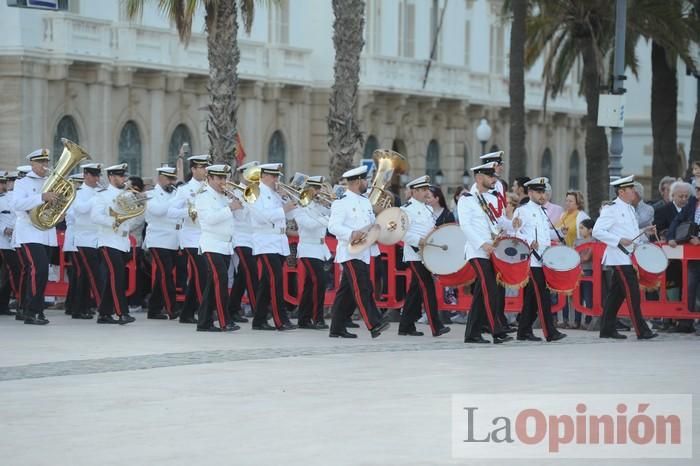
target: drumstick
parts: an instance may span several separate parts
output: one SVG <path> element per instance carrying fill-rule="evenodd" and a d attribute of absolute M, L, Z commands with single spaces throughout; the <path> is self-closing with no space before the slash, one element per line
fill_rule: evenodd
<path fill-rule="evenodd" d="M 448 250 L 448 246 L 443 244 L 427 243 L 425 243 L 426 246 L 430 246 L 439 248 L 444 251 L 446 251 Z"/>

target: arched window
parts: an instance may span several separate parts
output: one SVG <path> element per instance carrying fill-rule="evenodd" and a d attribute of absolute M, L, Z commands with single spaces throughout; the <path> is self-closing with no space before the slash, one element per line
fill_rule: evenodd
<path fill-rule="evenodd" d="M 427 149 L 426 160 L 426 174 L 430 176 L 432 180 L 440 169 L 439 150 L 439 143 L 434 139 L 429 142 Z"/>
<path fill-rule="evenodd" d="M 55 165 L 55 162 L 59 159 L 64 147 L 61 141 L 61 138 L 66 138 L 78 144 L 80 143 L 75 121 L 71 116 L 65 115 L 58 122 L 55 134 L 54 133 L 53 148 L 51 158 L 53 162 L 51 166 Z"/>
<path fill-rule="evenodd" d="M 365 143 L 363 154 L 363 159 L 371 159 L 373 152 L 379 148 L 378 140 L 374 135 L 369 135 Z"/>
<path fill-rule="evenodd" d="M 574 150 L 571 155 L 569 162 L 569 189 L 576 190 L 580 190 L 580 179 L 579 181 L 580 173 L 580 160 L 578 151 Z"/>
<path fill-rule="evenodd" d="M 174 167 L 181 148 L 184 143 L 188 143 L 189 147 L 190 155 L 192 155 L 192 141 L 191 134 L 187 126 L 183 124 L 179 124 L 172 133 L 168 150 L 168 165 Z"/>
<path fill-rule="evenodd" d="M 131 120 L 126 122 L 120 134 L 118 146 L 119 163 L 128 163 L 128 172 L 133 175 L 141 176 L 142 150 L 142 145 L 139 130 L 137 124 Z"/>
<path fill-rule="evenodd" d="M 546 148 L 543 153 L 540 166 L 540 176 L 546 177 L 552 180 L 552 154 L 550 149 Z"/>
<path fill-rule="evenodd" d="M 276 130 L 272 135 L 269 142 L 268 149 L 268 162 L 271 163 L 275 162 L 284 164 L 286 156 L 286 146 L 284 138 L 280 130 Z"/>

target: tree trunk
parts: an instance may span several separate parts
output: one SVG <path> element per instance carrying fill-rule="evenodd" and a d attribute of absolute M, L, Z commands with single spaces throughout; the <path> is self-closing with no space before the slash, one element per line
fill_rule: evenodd
<path fill-rule="evenodd" d="M 209 114 L 206 126 L 210 144 L 210 154 L 214 161 L 223 162 L 231 165 L 235 170 L 235 136 L 237 128 L 237 121 L 236 117 L 238 80 L 237 67 L 240 60 L 240 52 L 237 42 L 237 0 L 213 2 L 206 10 L 207 37 L 209 69 L 209 80 L 208 87 L 211 101 L 209 105 Z"/>
<path fill-rule="evenodd" d="M 609 159 L 607 135 L 604 128 L 597 125 L 600 75 L 598 69 L 594 47 L 593 38 L 588 37 L 581 39 L 583 63 L 582 77 L 587 108 L 587 114 L 585 118 L 586 135 L 585 141 L 586 170 L 588 197 L 589 215 L 594 219 L 598 217 L 601 204 L 609 198 Z"/>
<path fill-rule="evenodd" d="M 331 159 L 330 176 L 333 183 L 337 182 L 342 174 L 353 165 L 354 154 L 363 142 L 356 115 L 357 108 L 360 64 L 360 57 L 364 42 L 363 35 L 365 7 L 365 0 L 333 0 L 333 10 L 335 15 L 333 40 L 335 51 L 334 80 L 329 104 L 328 127 L 328 143 Z"/>
<path fill-rule="evenodd" d="M 677 106 L 678 90 L 675 60 L 668 60 L 665 49 L 653 40 L 651 56 L 652 74 L 651 99 L 651 119 L 653 143 L 652 186 L 658 186 L 661 179 L 665 176 L 677 177 L 682 175 L 683 171 L 677 153 Z M 669 66 L 669 61 L 673 61 L 673 66 Z"/>
<path fill-rule="evenodd" d="M 698 88 L 697 97 L 698 100 L 692 133 L 691 138 L 690 148 L 689 155 L 689 168 L 694 161 L 700 161 L 700 77 L 697 77 L 697 84 Z M 692 172 L 688 175 L 692 175 Z"/>
<path fill-rule="evenodd" d="M 513 19 L 510 42 L 509 75 L 510 117 L 510 131 L 509 135 L 510 151 L 508 159 L 510 168 L 509 172 L 511 180 L 527 173 L 527 155 L 525 143 L 526 134 L 525 117 L 525 92 L 524 69 L 524 54 L 526 38 L 527 0 L 512 0 Z"/>

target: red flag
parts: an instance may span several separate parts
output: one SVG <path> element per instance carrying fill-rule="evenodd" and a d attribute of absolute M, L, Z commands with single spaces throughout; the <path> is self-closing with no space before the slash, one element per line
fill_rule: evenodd
<path fill-rule="evenodd" d="M 236 143 L 235 150 L 235 156 L 237 163 L 238 166 L 242 165 L 245 158 L 246 158 L 246 154 L 241 141 L 240 135 L 241 134 L 237 132 L 235 138 Z"/>

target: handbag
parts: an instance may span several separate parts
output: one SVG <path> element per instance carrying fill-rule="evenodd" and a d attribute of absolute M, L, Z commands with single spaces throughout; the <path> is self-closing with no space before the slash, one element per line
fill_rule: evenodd
<path fill-rule="evenodd" d="M 698 224 L 691 221 L 687 221 L 679 224 L 676 229 L 675 236 L 675 240 L 678 244 L 687 242 L 694 236 L 698 236 Z"/>

